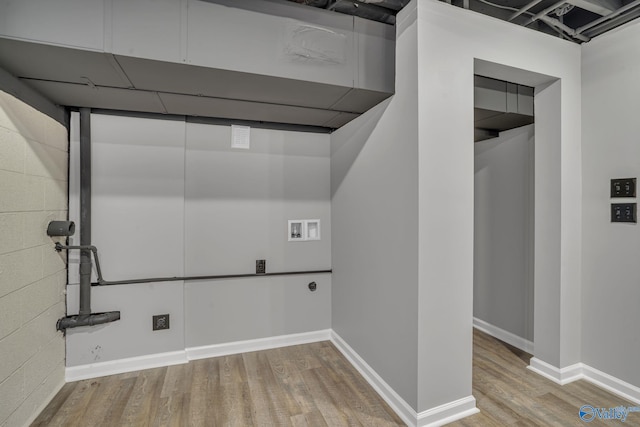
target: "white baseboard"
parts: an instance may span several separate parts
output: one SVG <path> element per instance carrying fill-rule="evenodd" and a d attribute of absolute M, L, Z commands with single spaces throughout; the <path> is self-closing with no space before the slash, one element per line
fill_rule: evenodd
<path fill-rule="evenodd" d="M 380 377 L 371 366 L 366 363 L 336 332 L 332 330 L 332 342 L 347 359 L 406 424 L 410 427 L 433 427 L 440 426 L 479 412 L 475 405 L 475 398 L 471 396 L 430 409 L 419 414 Z"/>
<path fill-rule="evenodd" d="M 179 364 L 187 363 L 188 361 L 185 351 L 178 351 L 147 355 L 90 364 L 70 367 L 65 368 L 65 381 L 70 382 L 135 371 L 153 368 L 169 366 Z"/>
<path fill-rule="evenodd" d="M 417 425 L 417 412 L 401 397 L 377 374 L 373 368 L 369 365 L 334 331 L 332 331 L 332 341 L 338 349 L 387 403 L 408 426 L 412 427 Z"/>
<path fill-rule="evenodd" d="M 439 427 L 455 421 L 480 412 L 476 405 L 476 399 L 472 396 L 468 396 L 468 397 L 436 407 L 426 411 L 421 412 L 417 417 L 417 427 Z"/>
<path fill-rule="evenodd" d="M 203 346 L 186 348 L 186 355 L 189 360 L 194 360 L 206 358 L 217 357 L 229 355 L 270 349 L 288 346 L 304 344 L 322 341 L 326 341 L 331 339 L 331 329 L 317 331 L 264 338 Z"/>
<path fill-rule="evenodd" d="M 582 363 L 582 368 L 584 379 L 606 390 L 630 401 L 640 406 L 640 388 L 589 366 Z"/>
<path fill-rule="evenodd" d="M 577 363 L 561 369 L 553 366 L 534 357 L 530 362 L 529 369 L 558 384 L 563 385 L 578 380 L 583 379 L 592 383 L 608 391 L 634 403 L 640 405 L 640 388 L 596 369 L 582 363 Z"/>
<path fill-rule="evenodd" d="M 532 356 L 530 360 L 530 365 L 526 368 L 560 385 L 564 385 L 583 378 L 582 371 L 582 364 L 578 363 L 564 368 L 558 368 Z"/>
<path fill-rule="evenodd" d="M 331 333 L 329 329 L 304 333 L 287 335 L 198 347 L 194 347 L 179 351 L 155 354 L 96 363 L 65 368 L 65 381 L 69 382 L 153 368 L 162 367 L 185 363 L 191 360 L 262 350 L 327 340 L 331 340 Z"/>
<path fill-rule="evenodd" d="M 515 347 L 528 353 L 533 354 L 534 350 L 534 343 L 519 336 L 500 328 L 475 317 L 473 319 L 473 327 L 494 337 Z"/>

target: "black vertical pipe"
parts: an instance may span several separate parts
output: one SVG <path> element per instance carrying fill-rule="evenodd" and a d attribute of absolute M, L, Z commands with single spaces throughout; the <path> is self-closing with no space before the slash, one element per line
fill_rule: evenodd
<path fill-rule="evenodd" d="M 89 108 L 80 108 L 80 222 L 81 227 L 80 234 L 80 246 L 91 246 L 91 125 L 90 121 L 91 111 Z M 92 269 L 91 256 L 91 251 L 87 249 L 80 250 L 80 263 L 79 267 L 80 277 L 80 301 L 79 316 L 87 316 L 91 314 L 91 273 Z"/>

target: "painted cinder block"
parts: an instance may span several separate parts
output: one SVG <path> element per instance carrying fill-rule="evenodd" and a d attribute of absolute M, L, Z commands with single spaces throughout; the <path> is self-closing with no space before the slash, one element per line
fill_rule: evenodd
<path fill-rule="evenodd" d="M 66 211 L 68 204 L 67 190 L 68 184 L 66 180 L 65 181 L 50 179 L 44 179 L 44 191 L 45 195 L 44 200 L 44 209 L 51 211 Z"/>
<path fill-rule="evenodd" d="M 35 355 L 25 363 L 25 374 L 24 389 L 25 395 L 29 395 L 35 391 L 42 383 L 44 378 L 46 378 L 51 374 L 55 367 L 64 362 L 65 350 L 64 341 L 61 335 L 53 339 L 47 344 Z"/>
<path fill-rule="evenodd" d="M 44 119 L 44 137 L 39 142 L 62 151 L 68 152 L 69 148 L 68 135 L 66 128 L 55 120 L 45 117 Z"/>
<path fill-rule="evenodd" d="M 45 186 L 46 178 L 35 176 L 25 175 L 23 178 L 23 194 L 19 201 L 19 209 L 22 211 L 41 211 L 45 209 Z"/>
<path fill-rule="evenodd" d="M 16 132 L 0 127 L 0 152 L 3 154 L 0 157 L 0 169 L 13 172 L 24 173 L 25 159 L 25 142 L 23 137 L 22 137 Z"/>
<path fill-rule="evenodd" d="M 19 290 L 0 297 L 0 339 L 5 337 L 20 327 L 21 323 L 21 296 Z"/>
<path fill-rule="evenodd" d="M 14 172 L 0 170 L 0 193 L 3 197 L 0 197 L 0 213 L 21 211 L 23 206 L 24 190 L 24 175 Z"/>
<path fill-rule="evenodd" d="M 28 248 L 47 244 L 51 242 L 51 239 L 47 236 L 46 232 L 49 222 L 50 222 L 56 219 L 56 214 L 42 211 L 37 211 L 35 212 L 25 212 L 21 214 L 23 218 L 23 227 L 22 231 L 23 237 L 23 248 Z"/>
<path fill-rule="evenodd" d="M 42 346 L 61 334 L 62 333 L 56 330 L 56 324 L 57 320 L 65 315 L 64 310 L 64 303 L 59 303 L 45 311 L 37 317 L 25 324 L 19 330 L 20 345 L 25 346 L 25 356 L 23 361 L 27 360 L 40 350 Z"/>
<path fill-rule="evenodd" d="M 53 242 L 42 247 L 43 261 L 43 276 L 45 277 L 53 275 L 65 270 L 67 253 L 65 251 L 57 252 L 55 251 Z M 66 283 L 66 271 L 64 279 Z"/>
<path fill-rule="evenodd" d="M 18 127 L 16 123 L 15 112 L 15 105 L 17 100 L 12 96 L 6 93 L 0 91 L 0 127 L 18 132 Z"/>
<path fill-rule="evenodd" d="M 6 420 L 2 427 L 27 425 L 32 422 L 64 384 L 64 364 L 60 362 L 52 371 L 49 376 L 43 379 L 41 384 L 36 388 L 34 392 L 27 396 L 25 400 L 20 405 Z"/>
<path fill-rule="evenodd" d="M 42 137 L 44 133 L 43 125 L 44 123 L 44 116 L 28 105 L 8 94 L 2 92 L 0 95 L 0 126 L 14 131 L 28 139 L 36 140 Z"/>
<path fill-rule="evenodd" d="M 32 421 L 64 383 L 65 344 L 62 334 L 56 330 L 56 321 L 65 315 L 64 293 L 66 281 L 66 254 L 55 253 L 54 244 L 58 239 L 45 235 L 49 221 L 67 219 L 68 137 L 65 127 L 6 93 L 0 92 L 0 215 L 0 353 L 0 426 L 22 426 Z"/>
<path fill-rule="evenodd" d="M 25 150 L 25 173 L 29 175 L 33 175 L 51 178 L 61 180 L 67 180 L 68 152 L 64 151 L 28 139 Z"/>
<path fill-rule="evenodd" d="M 23 369 L 19 369 L 6 379 L 4 382 L 0 383 L 0 396 L 3 396 L 0 400 L 0 423 L 7 419 L 19 406 L 22 403 L 24 394 L 23 388 L 24 380 L 24 373 Z"/>
<path fill-rule="evenodd" d="M 26 323 L 42 314 L 50 308 L 63 301 L 64 283 L 60 274 L 55 274 L 27 286 L 17 292 L 20 294 L 20 301 L 22 308 L 20 318 L 22 319 L 22 323 Z"/>
<path fill-rule="evenodd" d="M 27 347 L 27 341 L 23 331 L 19 329 L 11 334 L 0 340 L 0 358 L 2 362 L 0 365 L 0 383 L 12 375 L 24 362 L 30 355 L 30 351 Z"/>
<path fill-rule="evenodd" d="M 23 219 L 21 214 L 15 213 L 0 213 L 0 236 L 3 236 L 0 240 L 0 254 L 2 254 L 15 251 L 23 248 L 23 243 L 24 241 L 22 232 L 23 230 Z"/>
<path fill-rule="evenodd" d="M 43 270 L 42 259 L 44 246 L 32 248 L 9 253 L 0 256 L 0 297 L 21 288 L 26 285 L 41 279 L 43 276 Z"/>

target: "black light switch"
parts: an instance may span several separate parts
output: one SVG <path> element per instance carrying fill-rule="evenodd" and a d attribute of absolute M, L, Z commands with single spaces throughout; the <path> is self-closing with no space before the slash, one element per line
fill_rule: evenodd
<path fill-rule="evenodd" d="M 610 197 L 614 198 L 629 197 L 636 197 L 636 178 L 621 178 L 617 179 L 611 179 L 611 192 Z"/>
<path fill-rule="evenodd" d="M 611 222 L 637 223 L 636 207 L 636 203 L 612 203 L 611 206 Z"/>

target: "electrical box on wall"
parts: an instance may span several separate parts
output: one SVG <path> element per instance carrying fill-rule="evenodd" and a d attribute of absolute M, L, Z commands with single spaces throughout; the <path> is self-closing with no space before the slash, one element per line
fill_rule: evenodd
<path fill-rule="evenodd" d="M 170 328 L 170 315 L 168 314 L 163 314 L 159 315 L 156 315 L 152 316 L 152 331 L 168 329 Z"/>
<path fill-rule="evenodd" d="M 636 197 L 636 178 L 619 178 L 615 179 L 611 179 L 610 197 L 613 198 Z"/>
<path fill-rule="evenodd" d="M 613 203 L 611 206 L 611 222 L 637 223 L 636 203 Z"/>
<path fill-rule="evenodd" d="M 311 220 L 288 220 L 288 241 L 306 241 L 319 240 L 321 239 L 320 230 L 320 219 L 315 219 Z"/>

